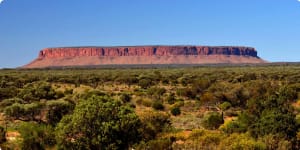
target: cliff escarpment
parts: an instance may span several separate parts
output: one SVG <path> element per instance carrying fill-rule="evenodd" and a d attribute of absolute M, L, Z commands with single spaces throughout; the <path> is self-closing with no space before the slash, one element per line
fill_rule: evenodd
<path fill-rule="evenodd" d="M 263 63 L 264 61 L 259 58 L 255 49 L 250 47 L 219 46 L 150 46 L 122 46 L 118 47 L 70 47 L 48 48 L 41 50 L 37 59 L 27 65 L 23 68 L 36 68 L 64 66 L 81 66 L 117 64 L 121 65 L 124 64 L 199 64 L 222 63 Z"/>
<path fill-rule="evenodd" d="M 109 56 L 113 57 L 120 56 L 161 56 L 184 55 L 229 55 L 246 56 L 257 57 L 257 52 L 254 48 L 248 47 L 219 47 L 197 46 L 136 46 L 134 47 L 76 47 L 54 48 L 47 48 L 40 51 L 39 56 L 40 59 L 47 58 L 71 57 L 90 56 Z"/>

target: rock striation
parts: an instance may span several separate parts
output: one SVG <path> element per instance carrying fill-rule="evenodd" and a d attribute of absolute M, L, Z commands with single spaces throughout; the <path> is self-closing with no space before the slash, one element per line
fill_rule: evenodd
<path fill-rule="evenodd" d="M 247 47 L 221 46 L 121 46 L 117 47 L 68 47 L 50 48 L 46 48 L 40 51 L 37 59 L 27 65 L 23 68 L 41 68 L 45 67 L 68 66 L 89 66 L 93 65 L 130 64 L 199 64 L 222 63 L 263 63 L 264 61 L 258 57 L 257 52 L 255 48 Z"/>

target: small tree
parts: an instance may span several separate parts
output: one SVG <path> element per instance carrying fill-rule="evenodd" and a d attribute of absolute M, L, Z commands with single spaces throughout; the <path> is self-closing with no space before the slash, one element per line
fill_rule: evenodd
<path fill-rule="evenodd" d="M 60 149 L 127 149 L 131 145 L 139 141 L 140 139 L 138 130 L 141 124 L 139 119 L 132 109 L 128 106 L 123 106 L 121 102 L 112 99 L 106 96 L 94 96 L 84 100 L 80 101 L 76 106 L 73 114 L 65 116 L 63 118 L 57 126 L 56 133 L 57 137 L 58 145 Z"/>
<path fill-rule="evenodd" d="M 289 102 L 290 102 L 295 98 L 292 93 L 294 93 L 292 89 L 289 89 L 284 87 L 279 89 L 276 93 L 263 99 L 251 100 L 247 105 L 248 109 L 246 110 L 247 114 L 252 117 L 253 122 L 250 122 L 248 131 L 255 137 L 259 137 L 271 134 L 278 136 L 278 138 L 290 139 L 295 138 L 297 131 L 296 117 L 293 112 L 293 108 L 289 106 Z"/>

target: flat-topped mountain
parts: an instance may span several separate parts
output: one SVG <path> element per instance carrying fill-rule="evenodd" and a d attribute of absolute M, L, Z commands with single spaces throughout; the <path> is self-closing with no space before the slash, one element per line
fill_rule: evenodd
<path fill-rule="evenodd" d="M 220 46 L 118 46 L 114 47 L 69 47 L 47 48 L 40 51 L 38 58 L 23 67 L 28 68 L 60 67 L 67 66 L 83 66 L 106 65 L 139 64 L 202 64 L 235 63 L 264 63 L 265 61 L 259 58 L 255 49 L 250 47 L 221 46 Z"/>

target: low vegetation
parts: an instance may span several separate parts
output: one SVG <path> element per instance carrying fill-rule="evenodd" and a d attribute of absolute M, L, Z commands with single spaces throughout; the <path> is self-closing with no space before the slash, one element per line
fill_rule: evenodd
<path fill-rule="evenodd" d="M 300 65 L 277 65 L 276 66 L 206 67 L 151 69 L 54 69 L 28 70 L 0 70 L 0 148 L 5 149 L 112 149 L 163 149 L 201 149 L 214 150 L 257 149 L 261 150 L 286 149 L 300 149 Z"/>

